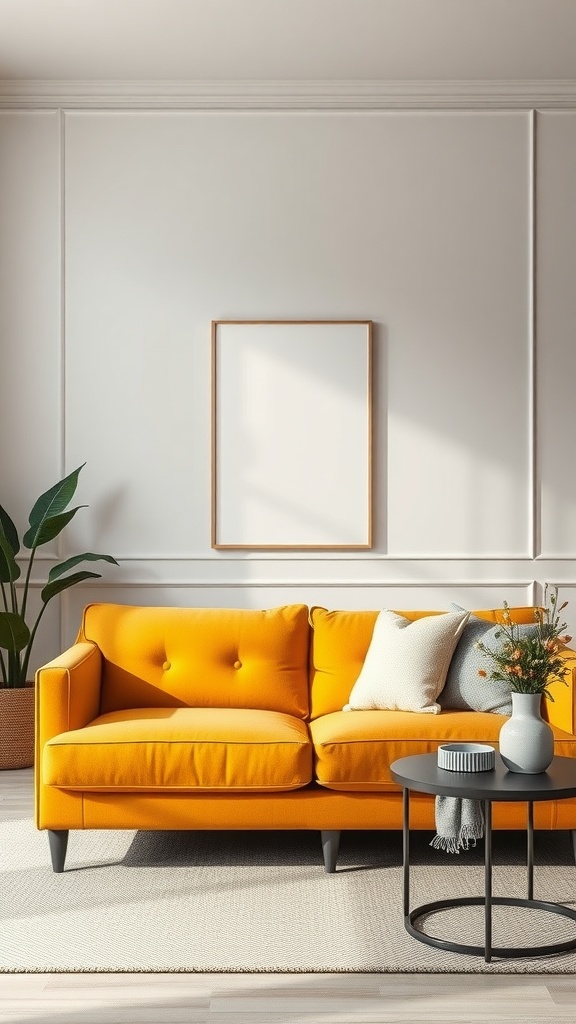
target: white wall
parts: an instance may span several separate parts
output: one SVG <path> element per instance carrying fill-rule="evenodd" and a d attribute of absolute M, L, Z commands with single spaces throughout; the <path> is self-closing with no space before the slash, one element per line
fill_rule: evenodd
<path fill-rule="evenodd" d="M 563 584 L 563 595 L 576 602 L 576 477 L 571 468 L 574 427 L 576 204 L 576 112 L 511 111 L 294 112 L 28 111 L 0 112 L 0 303 L 2 321 L 1 428 L 2 502 L 21 522 L 35 497 L 62 473 L 87 460 L 77 496 L 89 505 L 70 525 L 60 555 L 86 549 L 111 552 L 122 561 L 120 569 L 106 568 L 102 585 L 71 590 L 48 622 L 37 655 L 42 661 L 74 637 L 83 605 L 93 599 L 148 603 L 266 606 L 298 600 L 341 607 L 446 607 L 453 599 L 474 608 L 534 601 L 546 579 Z M 375 324 L 375 547 L 370 553 L 219 553 L 210 549 L 210 321 L 217 318 L 371 318 Z M 329 442 L 329 425 L 318 423 L 317 451 Z"/>

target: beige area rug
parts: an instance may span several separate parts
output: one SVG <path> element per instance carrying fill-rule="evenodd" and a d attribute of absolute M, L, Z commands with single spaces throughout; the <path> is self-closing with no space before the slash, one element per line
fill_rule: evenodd
<path fill-rule="evenodd" d="M 432 949 L 411 938 L 404 930 L 401 907 L 401 837 L 400 833 L 344 832 L 337 874 L 327 875 L 323 870 L 319 832 L 178 833 L 174 832 L 72 832 L 65 873 L 55 876 L 50 868 L 47 835 L 37 832 L 31 822 L 20 820 L 0 824 L 0 972 L 390 972 L 573 973 L 576 969 L 576 953 L 540 958 L 501 960 L 487 966 L 480 958 Z M 413 903 L 483 892 L 482 847 L 453 856 L 429 847 L 430 834 L 413 834 Z M 567 833 L 536 834 L 535 896 L 569 903 L 576 898 L 576 870 Z M 535 944 L 576 937 L 575 923 L 538 911 L 495 908 L 494 945 Z M 494 838 L 494 894 L 525 896 L 524 835 L 517 833 L 497 833 Z M 482 911 L 462 908 L 429 918 L 432 934 L 482 944 Z"/>

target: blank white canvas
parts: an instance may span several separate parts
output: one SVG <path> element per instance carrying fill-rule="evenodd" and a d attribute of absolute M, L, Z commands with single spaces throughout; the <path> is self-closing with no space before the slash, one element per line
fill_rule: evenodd
<path fill-rule="evenodd" d="M 218 323 L 215 329 L 215 460 L 215 520 L 214 547 L 293 547 L 368 547 L 370 543 L 371 460 L 370 455 L 370 328 L 368 323 Z"/>

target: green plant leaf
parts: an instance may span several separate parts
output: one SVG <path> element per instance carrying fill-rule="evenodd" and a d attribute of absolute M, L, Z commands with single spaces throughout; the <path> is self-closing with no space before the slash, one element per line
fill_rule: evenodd
<path fill-rule="evenodd" d="M 55 596 L 65 590 L 87 579 L 94 578 L 100 578 L 101 574 L 88 571 L 81 571 L 46 584 L 41 592 L 42 599 L 45 604 Z"/>
<path fill-rule="evenodd" d="M 112 564 L 119 565 L 116 559 L 109 555 L 92 553 L 93 552 L 86 552 L 82 554 L 76 555 L 55 566 L 50 570 L 48 578 L 49 583 L 61 576 L 65 572 L 72 568 L 76 565 L 85 561 L 92 561 L 103 560 Z"/>
<path fill-rule="evenodd" d="M 31 526 L 23 538 L 23 543 L 27 548 L 32 549 L 49 542 L 57 536 L 71 520 L 79 509 L 88 506 L 77 506 L 75 508 L 62 513 L 44 518 L 37 526 Z"/>
<path fill-rule="evenodd" d="M 83 464 L 45 492 L 37 499 L 29 515 L 30 529 L 25 536 L 35 536 L 46 519 L 57 516 L 63 512 L 70 502 L 76 490 L 79 474 L 85 463 Z M 36 546 L 27 542 L 24 537 L 24 546 L 31 547 Z"/>
<path fill-rule="evenodd" d="M 11 545 L 5 536 L 0 533 L 0 582 L 5 583 L 9 583 L 13 582 L 19 578 L 21 574 L 21 569 L 15 559 L 13 550 Z"/>
<path fill-rule="evenodd" d="M 14 555 L 17 555 L 20 549 L 20 544 L 17 529 L 11 518 L 2 506 L 0 506 L 0 535 L 3 535 L 9 543 Z"/>
<path fill-rule="evenodd" d="M 6 649 L 11 653 L 15 654 L 25 648 L 29 642 L 31 635 L 28 627 L 20 615 L 10 612 L 0 612 L 0 647 Z"/>

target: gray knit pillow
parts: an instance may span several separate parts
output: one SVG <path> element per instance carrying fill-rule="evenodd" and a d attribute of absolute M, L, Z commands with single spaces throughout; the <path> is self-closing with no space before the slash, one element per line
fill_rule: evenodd
<path fill-rule="evenodd" d="M 466 625 L 452 657 L 444 687 L 437 700 L 442 709 L 469 710 L 510 715 L 512 711 L 510 687 L 504 682 L 492 680 L 488 677 L 495 666 L 492 660 L 475 648 L 474 644 L 480 640 L 488 647 L 496 651 L 501 648 L 504 638 L 495 636 L 502 627 L 471 615 Z M 533 635 L 538 626 L 530 624 L 518 627 L 523 635 Z M 451 611 L 464 611 L 457 604 L 451 604 Z M 487 673 L 486 677 L 478 675 L 481 669 Z"/>

